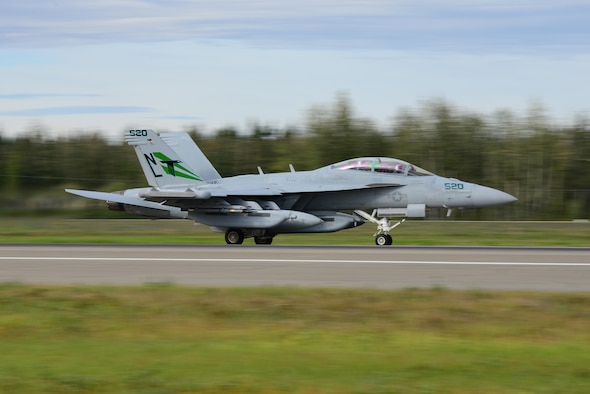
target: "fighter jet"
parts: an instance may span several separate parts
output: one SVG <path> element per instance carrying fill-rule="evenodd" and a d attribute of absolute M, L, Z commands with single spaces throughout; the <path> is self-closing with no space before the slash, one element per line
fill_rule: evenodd
<path fill-rule="evenodd" d="M 446 208 L 450 213 L 453 209 L 485 207 L 509 203 L 517 200 L 513 195 L 492 188 L 451 178 L 442 177 L 402 160 L 384 157 L 363 157 L 346 160 L 309 171 L 296 171 L 291 164 L 289 172 L 265 173 L 258 167 L 258 174 L 222 177 L 187 133 L 157 133 L 149 129 L 128 130 L 125 141 L 134 148 L 150 187 L 131 189 L 109 193 L 94 191 L 65 189 L 69 193 L 88 198 L 106 201 L 108 209 L 127 212 L 153 218 L 178 218 L 187 219 L 210 226 L 212 230 L 225 233 L 226 244 L 242 244 L 245 238 L 254 238 L 255 244 L 271 244 L 276 235 L 288 233 L 327 233 L 352 228 L 370 221 L 378 226 L 374 235 L 376 245 L 392 245 L 390 232 L 408 217 L 425 217 L 428 208 Z"/>

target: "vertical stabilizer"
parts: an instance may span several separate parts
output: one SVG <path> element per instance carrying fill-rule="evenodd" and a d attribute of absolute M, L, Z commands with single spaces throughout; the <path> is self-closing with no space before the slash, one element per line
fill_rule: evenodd
<path fill-rule="evenodd" d="M 160 187 L 178 185 L 192 185 L 204 182 L 203 178 L 195 172 L 189 163 L 185 163 L 175 151 L 170 148 L 152 129 L 139 129 L 135 130 L 129 130 L 125 135 L 125 141 L 134 148 L 148 182 L 151 187 Z"/>
<path fill-rule="evenodd" d="M 215 180 L 220 179 L 220 175 L 211 163 L 193 140 L 187 132 L 166 132 L 164 133 L 160 133 L 160 137 L 185 163 L 198 172 L 203 179 L 208 182 Z"/>

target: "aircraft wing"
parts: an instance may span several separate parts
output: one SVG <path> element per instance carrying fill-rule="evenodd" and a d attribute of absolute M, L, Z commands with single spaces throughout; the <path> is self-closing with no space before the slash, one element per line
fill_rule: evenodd
<path fill-rule="evenodd" d="M 184 191 L 180 190 L 158 190 L 154 189 L 141 193 L 141 197 L 153 200 L 158 200 L 162 201 L 167 199 L 184 200 L 188 199 L 205 200 L 212 198 L 224 198 L 230 196 L 279 196 L 283 194 L 281 191 L 269 188 L 255 188 L 233 189 L 218 187 L 213 187 L 209 188 L 205 187 L 201 187 L 197 188 L 188 188 Z"/>
<path fill-rule="evenodd" d="M 376 183 L 360 185 L 358 184 L 329 184 L 331 183 L 323 184 L 311 183 L 307 184 L 303 183 L 285 184 L 277 185 L 282 194 L 309 193 L 335 192 L 342 191 L 361 190 L 371 188 L 392 187 L 403 186 L 404 184 L 394 182 L 396 183 Z"/>
<path fill-rule="evenodd" d="M 223 198 L 231 196 L 240 197 L 269 196 L 280 196 L 285 194 L 312 193 L 343 191 L 356 190 L 370 188 L 390 187 L 403 186 L 399 183 L 381 183 L 369 184 L 361 186 L 355 185 L 333 185 L 303 184 L 300 183 L 291 185 L 280 184 L 272 188 L 268 187 L 254 188 L 247 187 L 241 188 L 236 187 L 228 188 L 221 186 L 188 188 L 184 190 L 172 189 L 168 190 L 164 189 L 154 189 L 141 193 L 140 197 L 155 201 L 176 200 L 207 200 L 213 198 Z"/>
<path fill-rule="evenodd" d="M 397 183 L 377 183 L 367 184 L 366 187 L 369 188 L 389 187 L 403 186 L 406 185 L 401 183 L 395 182 Z"/>
<path fill-rule="evenodd" d="M 284 192 L 277 189 L 267 188 L 252 188 L 250 189 L 226 189 L 222 192 L 224 193 L 223 197 L 228 196 L 281 196 Z M 222 197 L 222 195 L 217 195 L 218 197 Z"/>

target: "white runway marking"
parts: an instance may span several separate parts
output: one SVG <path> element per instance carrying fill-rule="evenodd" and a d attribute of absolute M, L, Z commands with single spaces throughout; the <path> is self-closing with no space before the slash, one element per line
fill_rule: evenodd
<path fill-rule="evenodd" d="M 126 261 L 131 262 L 135 261 L 139 262 L 156 261 L 185 262 L 229 263 L 243 262 L 246 263 L 293 263 L 297 264 L 306 263 L 364 264 L 381 264 L 404 265 L 456 265 L 479 266 L 504 266 L 563 267 L 567 266 L 578 267 L 590 267 L 590 263 L 581 263 L 553 262 L 549 263 L 538 262 L 511 262 L 481 261 L 422 261 L 400 260 L 352 260 L 340 259 L 336 260 L 330 259 L 251 259 L 229 258 L 161 258 L 139 257 L 36 257 L 18 256 L 12 257 L 0 256 L 0 260 L 48 261 Z"/>
<path fill-rule="evenodd" d="M 161 246 L 146 248 L 115 246 L 78 246 L 28 245 L 0 246 L 0 282 L 15 282 L 45 284 L 92 284 L 135 285 L 162 281 L 194 286 L 287 286 L 365 288 L 391 289 L 445 287 L 456 289 L 530 290 L 553 291 L 590 291 L 590 249 L 524 248 L 399 248 L 315 248 L 285 247 L 274 249 L 263 248 L 199 247 Z"/>

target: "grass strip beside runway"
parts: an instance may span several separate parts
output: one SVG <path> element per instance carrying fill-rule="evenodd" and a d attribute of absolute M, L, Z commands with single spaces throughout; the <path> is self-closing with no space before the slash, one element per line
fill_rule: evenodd
<path fill-rule="evenodd" d="M 115 219 L 69 219 L 49 217 L 22 218 L 12 217 L 1 217 L 0 222 L 0 241 L 4 243 L 105 243 L 130 244 L 225 244 L 223 233 L 212 232 L 208 226 L 200 225 L 195 226 L 192 221 L 180 220 Z M 390 233 L 394 238 L 394 245 L 455 245 L 520 246 L 590 246 L 590 222 L 486 222 L 408 220 Z M 334 233 L 314 234 L 281 234 L 276 237 L 273 244 L 280 245 L 374 245 L 373 233 L 377 230 L 371 223 L 355 228 Z M 253 239 L 247 239 L 244 244 L 254 244 Z"/>
<path fill-rule="evenodd" d="M 455 291 L 438 288 L 426 290 L 410 289 L 398 291 L 279 288 L 188 288 L 165 283 L 127 287 L 32 286 L 8 283 L 0 286 L 0 392 L 153 393 L 199 392 L 210 393 L 378 393 L 401 392 L 506 393 L 549 392 L 590 393 L 590 294 L 555 294 L 520 292 Z"/>

